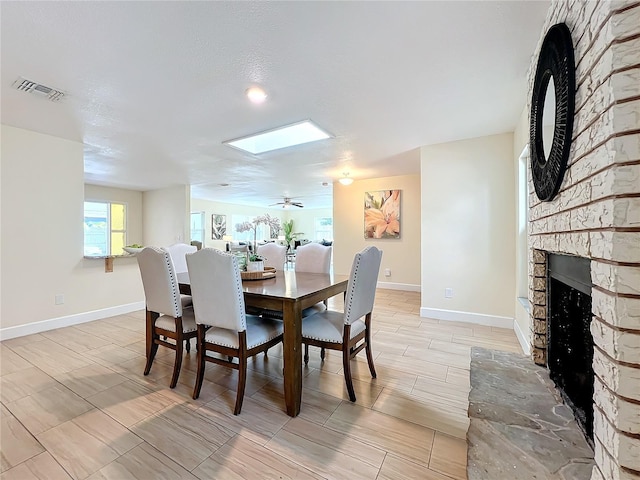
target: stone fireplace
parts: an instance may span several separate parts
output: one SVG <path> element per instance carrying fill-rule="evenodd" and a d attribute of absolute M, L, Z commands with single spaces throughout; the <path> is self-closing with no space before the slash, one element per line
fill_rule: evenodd
<path fill-rule="evenodd" d="M 575 51 L 576 75 L 575 111 L 571 151 L 566 174 L 558 195 L 551 202 L 541 202 L 536 196 L 529 180 L 529 290 L 532 355 L 535 363 L 551 367 L 549 351 L 555 313 L 549 311 L 549 290 L 553 277 L 548 276 L 550 255 L 576 256 L 587 261 L 590 280 L 590 310 L 587 321 L 593 342 L 592 385 L 593 444 L 596 464 L 591 480 L 640 480 L 640 1 L 592 1 L 564 0 L 552 2 L 540 41 L 550 26 L 563 22 L 570 28 Z M 538 51 L 532 57 L 529 86 L 531 90 Z"/>

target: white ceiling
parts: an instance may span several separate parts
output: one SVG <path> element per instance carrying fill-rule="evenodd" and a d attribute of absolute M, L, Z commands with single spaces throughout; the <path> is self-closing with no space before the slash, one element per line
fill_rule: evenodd
<path fill-rule="evenodd" d="M 194 197 L 265 207 L 287 196 L 304 203 L 307 208 L 331 205 L 333 182 L 346 170 L 356 179 L 417 173 L 419 169 L 419 146 L 512 131 L 524 106 L 525 78 L 549 5 L 549 1 L 338 2 L 1 2 L 1 122 L 77 141 L 85 144 L 85 178 L 88 183 L 144 190 L 191 183 Z M 256 156 L 240 153 L 221 142 L 309 118 L 336 138 Z M 57 104 L 10 88 L 19 76 L 67 92 L 65 99 Z M 256 83 L 268 91 L 268 101 L 260 106 L 248 103 L 243 91 Z"/>

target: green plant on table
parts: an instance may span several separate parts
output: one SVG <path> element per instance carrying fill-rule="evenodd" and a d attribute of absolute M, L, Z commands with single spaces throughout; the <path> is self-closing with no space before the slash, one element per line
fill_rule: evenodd
<path fill-rule="evenodd" d="M 288 248 L 291 246 L 292 241 L 296 239 L 299 235 L 303 235 L 303 232 L 293 232 L 293 219 L 288 220 L 282 223 L 285 238 Z"/>

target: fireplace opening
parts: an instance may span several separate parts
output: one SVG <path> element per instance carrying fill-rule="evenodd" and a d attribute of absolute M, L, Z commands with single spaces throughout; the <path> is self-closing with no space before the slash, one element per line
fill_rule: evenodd
<path fill-rule="evenodd" d="M 548 259 L 547 320 L 547 357 L 550 376 L 555 383 L 568 406 L 573 409 L 577 422 L 593 447 L 593 409 L 594 375 L 592 363 L 593 359 L 593 340 L 590 330 L 592 316 L 590 259 L 564 255 L 550 254 Z"/>

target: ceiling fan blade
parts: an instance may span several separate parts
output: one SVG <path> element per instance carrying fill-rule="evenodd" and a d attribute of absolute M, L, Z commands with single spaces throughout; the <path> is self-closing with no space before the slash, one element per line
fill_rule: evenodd
<path fill-rule="evenodd" d="M 295 206 L 299 208 L 303 208 L 305 206 L 300 202 L 292 202 L 290 197 L 284 197 L 284 201 L 282 202 L 275 203 L 268 206 L 284 205 L 283 206 L 283 208 L 287 208 L 290 206 Z"/>

